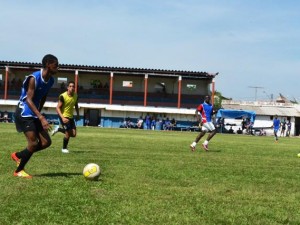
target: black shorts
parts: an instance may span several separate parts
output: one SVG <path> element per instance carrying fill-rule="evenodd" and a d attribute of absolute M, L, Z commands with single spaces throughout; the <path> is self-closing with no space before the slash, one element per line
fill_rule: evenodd
<path fill-rule="evenodd" d="M 44 130 L 42 125 L 39 119 L 38 118 L 30 117 L 22 117 L 21 114 L 21 109 L 17 106 L 15 113 L 15 120 L 16 130 L 19 132 L 24 132 L 24 133 L 28 131 L 34 131 L 37 133 L 39 133 L 43 131 Z"/>
<path fill-rule="evenodd" d="M 67 123 L 63 123 L 63 122 L 61 118 L 59 118 L 60 122 L 61 123 L 63 128 L 67 131 L 71 130 L 76 129 L 76 127 L 75 122 L 73 118 L 72 119 L 68 118 L 69 120 L 69 122 Z"/>

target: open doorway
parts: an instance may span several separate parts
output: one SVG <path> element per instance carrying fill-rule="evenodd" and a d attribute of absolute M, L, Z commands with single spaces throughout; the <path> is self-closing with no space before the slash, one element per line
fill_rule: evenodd
<path fill-rule="evenodd" d="M 299 117 L 295 117 L 295 128 L 294 132 L 292 130 L 291 132 L 292 136 L 294 134 L 295 136 L 299 136 L 300 132 L 300 118 Z"/>
<path fill-rule="evenodd" d="M 101 116 L 101 111 L 98 109 L 85 109 L 84 114 L 84 125 L 87 126 L 98 126 L 100 122 Z"/>

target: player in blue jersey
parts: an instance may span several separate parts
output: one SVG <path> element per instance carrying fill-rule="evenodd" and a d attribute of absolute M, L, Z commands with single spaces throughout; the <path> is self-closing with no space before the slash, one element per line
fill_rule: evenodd
<path fill-rule="evenodd" d="M 42 115 L 41 111 L 43 107 L 50 89 L 54 83 L 53 75 L 57 73 L 58 69 L 58 60 L 55 56 L 48 54 L 43 57 L 42 62 L 42 69 L 33 73 L 26 77 L 22 85 L 21 96 L 18 103 L 15 114 L 15 121 L 17 132 L 23 132 L 27 140 L 27 147 L 23 150 L 11 154 L 11 158 L 17 163 L 17 168 L 14 173 L 15 177 L 32 178 L 32 176 L 26 173 L 24 169 L 25 166 L 33 154 L 34 153 L 50 146 L 51 144 L 51 140 L 48 132 L 51 127 L 46 118 Z"/>
<path fill-rule="evenodd" d="M 275 117 L 273 121 L 273 125 L 272 126 L 274 130 L 274 134 L 275 142 L 278 142 L 278 136 L 277 134 L 280 128 L 281 122 L 278 118 L 278 117 L 276 114 Z"/>
<path fill-rule="evenodd" d="M 211 103 L 211 98 L 210 96 L 206 96 L 204 102 L 198 106 L 195 113 L 196 113 L 197 121 L 199 122 L 201 127 L 201 131 L 194 141 L 190 146 L 191 150 L 194 151 L 197 144 L 200 140 L 206 133 L 206 132 L 210 132 L 210 133 L 207 138 L 203 143 L 202 146 L 205 151 L 208 151 L 208 145 L 209 141 L 213 138 L 217 131 L 212 121 L 212 117 L 215 112 Z"/>

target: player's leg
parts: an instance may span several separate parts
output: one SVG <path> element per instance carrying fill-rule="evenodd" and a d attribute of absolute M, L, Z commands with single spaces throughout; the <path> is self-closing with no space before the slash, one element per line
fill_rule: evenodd
<path fill-rule="evenodd" d="M 73 119 L 70 119 L 68 123 L 64 125 L 65 133 L 65 135 L 63 141 L 63 145 L 62 152 L 65 153 L 69 153 L 68 146 L 70 137 L 76 137 L 76 127 L 75 123 Z"/>
<path fill-rule="evenodd" d="M 70 122 L 68 129 L 70 131 L 69 134 L 70 137 L 76 137 L 77 132 L 76 131 L 76 125 L 74 119 L 71 119 Z"/>
<path fill-rule="evenodd" d="M 38 139 L 35 133 L 35 131 L 28 131 L 24 133 L 27 140 L 27 147 L 23 150 L 12 154 L 12 158 L 16 161 L 17 161 L 17 168 L 14 173 L 14 176 L 17 176 L 26 178 L 30 178 L 33 176 L 31 176 L 24 171 L 24 169 L 26 165 L 30 159 L 38 145 Z M 19 161 L 15 160 L 18 159 L 19 159 Z"/>
<path fill-rule="evenodd" d="M 206 129 L 202 127 L 201 131 L 197 136 L 194 141 L 190 146 L 191 150 L 194 151 L 195 151 L 196 146 L 197 144 L 200 140 L 206 133 L 207 131 Z"/>
<path fill-rule="evenodd" d="M 44 147 L 45 145 L 49 146 L 51 144 L 51 140 L 47 132 L 46 136 L 49 138 L 45 142 L 43 138 L 43 141 L 39 140 L 38 132 L 43 131 L 43 128 L 39 120 L 34 118 L 23 118 L 19 117 L 18 124 L 16 125 L 18 130 L 19 131 L 23 131 L 24 134 L 27 140 L 27 146 L 24 150 L 17 152 L 12 153 L 11 158 L 15 161 L 17 162 L 17 168 L 15 172 L 14 171 L 14 176 L 24 177 L 27 178 L 31 178 L 31 176 L 27 174 L 24 170 L 25 166 L 28 162 L 35 151 L 39 150 L 42 143 L 40 142 L 44 141 L 43 142 Z"/>
<path fill-rule="evenodd" d="M 277 135 L 278 130 L 276 129 L 274 129 L 274 134 L 275 142 L 279 141 L 278 140 L 278 136 Z"/>
<path fill-rule="evenodd" d="M 209 142 L 214 136 L 217 132 L 217 129 L 216 131 L 214 124 L 212 122 L 208 122 L 203 125 L 207 131 L 211 131 L 210 132 L 207 138 L 203 143 L 202 146 L 205 151 L 208 151 L 208 144 Z"/>
<path fill-rule="evenodd" d="M 44 130 L 43 130 L 39 132 L 38 135 L 39 142 L 37 147 L 35 151 L 36 152 L 44 149 L 49 147 L 52 143 L 51 139 L 48 132 Z"/>
<path fill-rule="evenodd" d="M 71 131 L 70 130 L 66 130 L 65 133 L 63 140 L 62 154 L 63 153 L 69 153 L 69 152 L 68 148 L 67 150 L 69 141 L 71 135 Z"/>
<path fill-rule="evenodd" d="M 59 120 L 62 125 L 62 127 L 61 127 L 58 125 L 55 126 L 51 133 L 51 136 L 53 136 L 58 132 L 65 133 L 65 130 L 63 122 L 61 118 L 59 116 Z"/>

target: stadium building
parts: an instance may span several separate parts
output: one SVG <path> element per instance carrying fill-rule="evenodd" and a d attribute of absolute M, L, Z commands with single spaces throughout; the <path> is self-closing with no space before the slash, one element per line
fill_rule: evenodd
<path fill-rule="evenodd" d="M 178 128 L 192 126 L 195 121 L 194 115 L 196 106 L 203 102 L 204 96 L 214 94 L 215 86 L 214 79 L 218 73 L 188 71 L 166 70 L 134 68 L 111 67 L 59 64 L 59 71 L 55 76 L 55 82 L 53 87 L 50 91 L 43 110 L 49 120 L 53 121 L 57 121 L 58 117 L 55 110 L 59 94 L 66 90 L 67 81 L 74 81 L 76 86 L 76 91 L 79 96 L 79 103 L 81 119 L 76 125 L 84 125 L 88 121 L 89 125 L 93 126 L 112 127 L 120 127 L 126 118 L 130 118 L 135 123 L 140 117 L 145 118 L 146 114 L 154 117 L 156 121 L 155 129 L 161 129 L 161 122 L 163 118 L 176 119 Z M 14 120 L 13 115 L 20 93 L 22 82 L 27 75 L 42 68 L 42 63 L 0 61 L 0 110 L 3 114 L 4 111 L 8 112 L 10 120 Z"/>
<path fill-rule="evenodd" d="M 267 135 L 273 135 L 273 131 L 272 126 L 274 117 L 276 114 L 281 121 L 291 121 L 291 136 L 300 136 L 300 108 L 299 104 L 292 103 L 281 95 L 274 101 L 248 101 L 226 100 L 222 100 L 222 107 L 226 109 L 239 110 L 248 110 L 256 112 L 256 117 L 254 125 L 254 131 L 258 132 L 262 129 L 264 129 Z M 226 129 L 229 129 L 231 126 L 235 132 L 241 127 L 242 119 L 226 119 L 225 124 L 227 124 Z"/>

